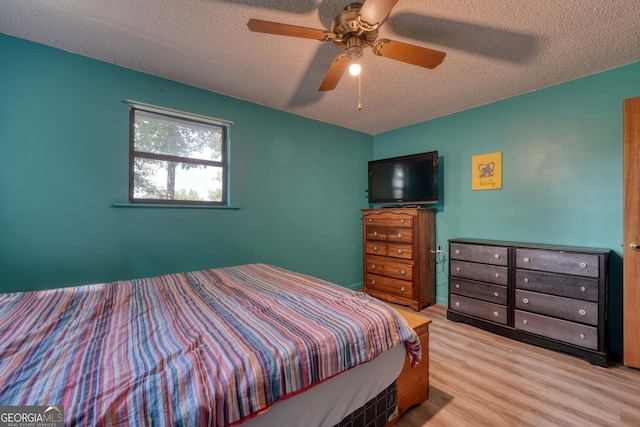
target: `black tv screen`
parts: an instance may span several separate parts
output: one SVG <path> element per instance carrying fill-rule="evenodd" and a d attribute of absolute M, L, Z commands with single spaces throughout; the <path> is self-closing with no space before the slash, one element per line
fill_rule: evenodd
<path fill-rule="evenodd" d="M 412 155 L 377 160 L 368 162 L 368 199 L 370 204 L 394 204 L 398 205 L 419 204 L 431 204 L 439 202 L 438 179 L 438 151 L 434 151 Z"/>

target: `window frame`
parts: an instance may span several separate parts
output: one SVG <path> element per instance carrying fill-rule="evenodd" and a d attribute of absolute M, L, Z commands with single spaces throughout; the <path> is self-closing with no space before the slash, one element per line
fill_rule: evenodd
<path fill-rule="evenodd" d="M 145 204 L 182 206 L 218 206 L 225 207 L 229 206 L 228 191 L 228 155 L 229 133 L 230 122 L 161 107 L 127 101 L 130 106 L 129 115 L 129 202 L 133 204 Z M 141 198 L 134 197 L 135 191 L 135 158 L 184 163 L 222 168 L 221 201 L 211 201 Z M 213 160 L 199 159 L 166 154 L 161 154 L 135 150 L 135 129 L 136 111 L 146 112 L 166 117 L 170 120 L 176 120 L 214 127 L 218 127 L 222 133 L 222 142 L 220 160 Z"/>

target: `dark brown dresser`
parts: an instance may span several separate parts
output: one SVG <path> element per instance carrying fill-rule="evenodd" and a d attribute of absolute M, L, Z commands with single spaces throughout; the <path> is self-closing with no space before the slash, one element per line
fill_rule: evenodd
<path fill-rule="evenodd" d="M 607 295 L 608 280 L 607 263 L 609 250 L 579 247 L 570 247 L 499 241 L 466 239 L 451 239 L 449 243 L 449 305 L 447 315 L 448 319 L 465 322 L 492 332 L 525 342 L 582 357 L 594 365 L 607 366 Z"/>
<path fill-rule="evenodd" d="M 435 303 L 435 210 L 422 208 L 382 208 L 362 210 L 363 228 L 363 259 L 364 291 L 377 298 L 390 302 L 406 305 L 418 312 L 424 307 Z"/>

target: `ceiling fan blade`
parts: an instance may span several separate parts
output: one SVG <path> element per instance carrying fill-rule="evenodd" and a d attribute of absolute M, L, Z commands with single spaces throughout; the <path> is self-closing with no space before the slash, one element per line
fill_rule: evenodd
<path fill-rule="evenodd" d="M 329 31 L 292 25 L 254 19 L 250 19 L 247 24 L 250 31 L 264 33 L 287 36 L 320 40 L 323 41 L 332 39 L 334 34 Z"/>
<path fill-rule="evenodd" d="M 389 14 L 398 1 L 399 0 L 365 0 L 359 12 L 360 20 L 372 26 L 380 24 Z"/>
<path fill-rule="evenodd" d="M 446 55 L 445 52 L 435 50 L 421 47 L 401 42 L 383 39 L 377 41 L 374 45 L 373 52 L 377 55 L 407 63 L 431 69 L 435 68 L 442 62 Z"/>
<path fill-rule="evenodd" d="M 327 91 L 335 89 L 341 78 L 344 73 L 348 67 L 350 62 L 349 58 L 347 57 L 345 53 L 341 53 L 335 58 L 326 74 L 324 79 L 319 88 L 319 91 Z"/>

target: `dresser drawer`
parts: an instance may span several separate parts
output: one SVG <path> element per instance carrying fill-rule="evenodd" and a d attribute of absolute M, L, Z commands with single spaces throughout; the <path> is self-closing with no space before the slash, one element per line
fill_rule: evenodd
<path fill-rule="evenodd" d="M 452 243 L 450 249 L 450 258 L 458 260 L 505 266 L 508 264 L 508 249 L 504 247 Z"/>
<path fill-rule="evenodd" d="M 380 255 L 382 256 L 387 255 L 387 244 L 382 242 L 376 241 L 367 241 L 366 244 L 366 253 L 376 255 Z"/>
<path fill-rule="evenodd" d="M 450 260 L 450 272 L 452 276 L 493 283 L 501 285 L 507 285 L 508 273 L 508 268 L 506 267 L 483 264 L 461 261 Z"/>
<path fill-rule="evenodd" d="M 391 257 L 405 259 L 413 259 L 413 248 L 411 245 L 407 245 L 395 244 L 389 243 L 388 248 L 387 255 Z"/>
<path fill-rule="evenodd" d="M 506 286 L 496 285 L 454 278 L 451 278 L 450 285 L 450 292 L 455 294 L 462 295 L 498 304 L 505 305 L 507 304 L 507 290 Z"/>
<path fill-rule="evenodd" d="M 409 298 L 414 298 L 413 282 L 372 274 L 367 274 L 365 282 L 367 289 L 373 290 L 386 293 Z"/>
<path fill-rule="evenodd" d="M 522 311 L 515 309 L 515 328 L 521 330 L 569 343 L 594 350 L 598 349 L 598 339 L 597 328 L 568 321 Z"/>
<path fill-rule="evenodd" d="M 518 269 L 516 272 L 516 288 L 555 295 L 595 302 L 597 302 L 599 297 L 599 283 L 597 279 L 593 279 L 580 277 Z"/>
<path fill-rule="evenodd" d="M 387 229 L 387 237 L 389 242 L 400 243 L 412 243 L 413 239 L 413 230 L 401 229 Z"/>
<path fill-rule="evenodd" d="M 403 214 L 382 213 L 366 216 L 364 219 L 365 225 L 370 226 L 390 227 L 413 228 L 413 218 L 411 215 Z"/>
<path fill-rule="evenodd" d="M 366 240 L 386 241 L 387 239 L 387 231 L 388 230 L 379 228 L 371 227 L 366 227 L 366 237 L 365 235 Z"/>
<path fill-rule="evenodd" d="M 409 281 L 413 280 L 413 263 L 409 262 L 404 263 L 391 261 L 385 258 L 378 258 L 374 256 L 367 256 L 366 261 L 366 272 L 368 273 L 377 274 Z"/>
<path fill-rule="evenodd" d="M 471 315 L 480 318 L 503 324 L 507 323 L 506 307 L 504 306 L 470 298 L 464 297 L 459 295 L 451 294 L 450 297 L 450 309 L 459 312 Z"/>
<path fill-rule="evenodd" d="M 587 324 L 594 325 L 598 325 L 598 305 L 595 303 L 556 296 L 521 290 L 516 290 L 516 298 L 515 307 L 519 309 Z"/>
<path fill-rule="evenodd" d="M 548 250 L 518 249 L 516 251 L 516 268 L 569 274 L 581 276 L 598 278 L 600 272 L 598 255 L 581 253 Z"/>

